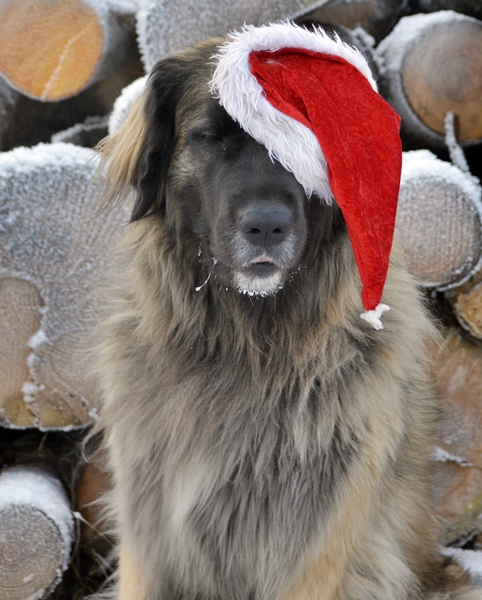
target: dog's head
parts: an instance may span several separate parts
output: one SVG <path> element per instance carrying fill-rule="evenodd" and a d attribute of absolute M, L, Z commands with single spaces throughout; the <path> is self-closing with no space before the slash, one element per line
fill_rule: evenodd
<path fill-rule="evenodd" d="M 264 296 L 276 293 L 298 268 L 316 223 L 317 237 L 331 230 L 334 215 L 340 216 L 336 207 L 326 206 L 316 196 L 308 201 L 302 186 L 279 162 L 271 159 L 266 148 L 249 136 L 227 113 L 210 91 L 209 85 L 214 69 L 211 58 L 223 40 L 212 40 L 161 61 L 153 68 L 146 90 L 132 110 L 121 130 L 106 142 L 105 148 L 114 182 L 118 186 L 126 182 L 136 187 L 137 195 L 132 214 L 132 221 L 148 218 L 163 218 L 179 244 L 195 235 L 200 260 L 209 259 L 214 277 L 223 284 L 233 286 L 243 293 Z"/>

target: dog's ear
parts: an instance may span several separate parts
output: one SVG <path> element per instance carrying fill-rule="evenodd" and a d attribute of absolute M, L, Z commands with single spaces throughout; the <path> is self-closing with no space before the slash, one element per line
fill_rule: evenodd
<path fill-rule="evenodd" d="M 175 140 L 175 110 L 181 73 L 182 69 L 175 59 L 165 59 L 155 66 L 149 78 L 145 90 L 133 105 L 125 121 L 118 131 L 104 140 L 98 147 L 102 154 L 101 163 L 105 169 L 109 188 L 108 201 L 123 197 L 132 185 L 136 188 L 137 194 L 130 221 L 136 221 L 153 212 L 162 213 L 164 209 L 166 178 Z"/>

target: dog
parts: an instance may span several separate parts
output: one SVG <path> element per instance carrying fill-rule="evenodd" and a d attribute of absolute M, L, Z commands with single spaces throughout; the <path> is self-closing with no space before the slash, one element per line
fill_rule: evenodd
<path fill-rule="evenodd" d="M 380 333 L 360 319 L 360 280 L 343 213 L 338 206 L 307 195 L 301 183 L 231 118 L 209 89 L 214 67 L 211 59 L 224 40 L 215 38 L 161 60 L 153 69 L 146 88 L 119 131 L 105 140 L 102 149 L 113 200 L 134 195 L 131 223 L 127 229 L 113 288 L 113 314 L 102 327 L 99 361 L 104 404 L 99 423 L 114 483 L 109 502 L 118 541 L 119 564 L 115 598 L 126 600 L 474 600 L 482 595 L 470 585 L 468 575 L 439 549 L 439 531 L 430 496 L 429 463 L 437 420 L 436 398 L 427 369 L 425 342 L 437 336 L 397 246 L 393 250 L 383 298 L 392 306 Z"/>

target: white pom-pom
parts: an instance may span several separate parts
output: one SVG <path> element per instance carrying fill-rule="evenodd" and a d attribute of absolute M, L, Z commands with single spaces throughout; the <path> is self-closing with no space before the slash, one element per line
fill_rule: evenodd
<path fill-rule="evenodd" d="M 381 321 L 381 317 L 385 311 L 391 310 L 389 306 L 385 304 L 380 304 L 373 310 L 367 311 L 361 314 L 360 317 L 369 323 L 377 330 L 383 329 L 383 325 Z"/>

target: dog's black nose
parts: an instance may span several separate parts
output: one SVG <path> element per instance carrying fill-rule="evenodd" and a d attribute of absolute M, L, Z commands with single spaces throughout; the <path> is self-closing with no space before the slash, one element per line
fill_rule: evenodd
<path fill-rule="evenodd" d="M 240 228 L 247 240 L 253 244 L 267 247 L 278 244 L 285 240 L 291 229 L 293 220 L 291 211 L 285 206 L 278 204 L 257 204 L 248 206 L 239 213 L 239 224 Z"/>

